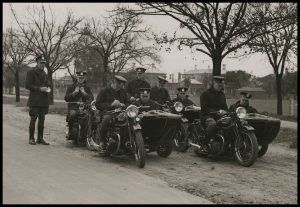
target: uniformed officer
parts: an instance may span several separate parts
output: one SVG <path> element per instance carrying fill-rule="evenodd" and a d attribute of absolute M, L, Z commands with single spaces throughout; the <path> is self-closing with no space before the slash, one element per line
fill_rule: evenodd
<path fill-rule="evenodd" d="M 143 78 L 145 77 L 143 77 L 146 70 L 145 68 L 139 67 L 134 70 L 136 70 L 137 78 L 129 82 L 128 81 L 127 90 L 128 94 L 130 98 L 130 101 L 134 101 L 135 99 L 139 97 L 139 89 L 142 88 L 150 88 L 150 84 Z"/>
<path fill-rule="evenodd" d="M 253 96 L 249 93 L 245 92 L 241 92 L 240 94 L 241 96 L 240 100 L 239 100 L 234 104 L 231 105 L 229 109 L 229 111 L 230 111 L 234 112 L 238 107 L 242 107 L 246 108 L 247 113 L 258 113 L 258 112 L 254 107 L 250 106 L 249 101 L 252 97 Z"/>
<path fill-rule="evenodd" d="M 107 87 L 101 90 L 98 95 L 96 101 L 96 107 L 100 112 L 103 116 L 101 124 L 97 127 L 98 133 L 97 132 L 97 137 L 100 141 L 100 153 L 101 153 L 105 152 L 106 148 L 105 135 L 106 137 L 108 127 L 109 127 L 112 116 L 113 115 L 105 113 L 109 110 L 112 110 L 116 108 L 121 107 L 128 103 L 129 102 L 128 97 L 126 91 L 123 87 L 124 85 L 127 81 L 124 77 L 116 75 L 115 75 L 111 82 L 110 86 Z"/>
<path fill-rule="evenodd" d="M 182 103 L 184 106 L 188 106 L 195 105 L 193 102 L 193 101 L 190 100 L 187 94 L 188 88 L 186 87 L 178 87 L 177 89 L 178 93 L 177 91 L 177 97 L 172 100 L 173 103 L 177 101 Z"/>
<path fill-rule="evenodd" d="M 171 100 L 168 90 L 165 87 L 165 85 L 168 81 L 163 77 L 162 76 L 158 76 L 158 86 L 151 88 L 150 94 L 150 98 L 155 101 L 159 103 L 160 104 L 164 104 L 168 101 L 172 101 Z"/>
<path fill-rule="evenodd" d="M 64 98 L 66 102 L 85 102 L 89 103 L 93 101 L 94 97 L 92 92 L 86 81 L 86 71 L 77 71 L 76 73 L 76 77 L 73 84 L 68 87 Z M 69 130 L 69 134 L 68 139 L 73 139 L 76 135 L 77 137 L 77 131 L 72 130 L 73 128 L 76 129 L 78 128 L 74 124 L 78 117 L 78 112 L 79 108 L 78 104 L 74 103 L 68 103 L 68 110 L 67 119 Z M 82 133 L 85 134 L 85 132 Z M 73 132 L 75 133 L 70 133 Z"/>
<path fill-rule="evenodd" d="M 49 108 L 49 93 L 51 90 L 51 83 L 48 78 L 44 70 L 45 65 L 46 61 L 42 55 L 38 55 L 36 58 L 37 66 L 33 69 L 28 71 L 26 77 L 26 88 L 30 91 L 28 100 L 27 104 L 29 107 L 29 114 L 31 118 L 29 126 L 29 144 L 33 145 L 37 144 L 50 145 L 43 139 L 44 124 L 45 116 L 48 112 Z M 36 143 L 35 141 L 34 135 L 35 129 L 35 124 L 38 117 L 38 135 Z"/>
<path fill-rule="evenodd" d="M 138 100 L 133 103 L 134 105 L 139 106 L 149 106 L 149 108 L 141 109 L 141 111 L 159 110 L 162 110 L 161 106 L 154 101 L 150 99 L 150 88 L 140 88 L 139 93 L 140 91 L 140 96 Z"/>
<path fill-rule="evenodd" d="M 206 141 L 208 141 L 210 137 L 214 136 L 215 135 L 216 117 L 215 117 L 209 113 L 212 112 L 218 111 L 222 114 L 226 112 L 228 109 L 224 92 L 224 77 L 220 76 L 213 76 L 212 85 L 212 87 L 203 92 L 200 97 L 200 101 L 202 117 L 202 120 L 206 128 L 207 132 Z"/>

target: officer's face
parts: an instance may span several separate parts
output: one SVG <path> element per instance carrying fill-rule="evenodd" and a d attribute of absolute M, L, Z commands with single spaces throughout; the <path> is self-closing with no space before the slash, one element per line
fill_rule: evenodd
<path fill-rule="evenodd" d="M 137 72 L 137 78 L 140 79 L 142 78 L 143 74 L 142 72 Z"/>
<path fill-rule="evenodd" d="M 37 67 L 40 69 L 44 69 L 45 65 L 45 62 L 39 60 L 38 62 L 37 60 Z"/>
<path fill-rule="evenodd" d="M 85 79 L 85 76 L 83 75 L 77 75 L 77 80 L 79 84 L 80 84 L 84 83 Z"/>
<path fill-rule="evenodd" d="M 224 85 L 225 87 L 224 80 L 215 80 L 214 78 L 213 85 L 214 89 L 218 91 L 224 90 Z"/>
<path fill-rule="evenodd" d="M 164 81 L 159 80 L 159 87 L 163 88 L 164 87 L 166 82 Z"/>
<path fill-rule="evenodd" d="M 150 94 L 146 93 L 148 94 L 141 94 L 140 96 L 142 103 L 148 103 L 150 99 Z"/>
<path fill-rule="evenodd" d="M 186 97 L 186 92 L 179 92 L 178 94 L 181 99 L 187 98 Z"/>
<path fill-rule="evenodd" d="M 240 100 L 240 104 L 245 106 L 248 105 L 249 101 L 247 98 L 242 97 Z"/>

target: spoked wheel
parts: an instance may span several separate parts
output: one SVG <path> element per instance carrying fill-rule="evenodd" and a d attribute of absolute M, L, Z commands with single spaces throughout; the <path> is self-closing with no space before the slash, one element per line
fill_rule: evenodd
<path fill-rule="evenodd" d="M 254 133 L 252 132 L 242 132 L 241 134 L 241 138 L 236 140 L 235 147 L 235 158 L 238 163 L 243 166 L 248 167 L 254 164 L 254 163 L 258 156 L 258 146 L 257 139 Z"/>
<path fill-rule="evenodd" d="M 161 157 L 168 157 L 171 153 L 173 149 L 172 143 L 170 141 L 169 143 L 165 143 L 160 145 L 157 149 L 157 154 Z"/>
<path fill-rule="evenodd" d="M 260 157 L 264 156 L 268 149 L 269 144 L 268 146 L 268 144 L 264 145 L 259 146 L 258 157 Z"/>
<path fill-rule="evenodd" d="M 181 124 L 179 129 L 178 130 L 175 134 L 174 140 L 173 141 L 173 145 L 176 151 L 183 152 L 185 152 L 188 148 L 189 147 L 188 144 L 188 139 L 186 127 Z"/>
<path fill-rule="evenodd" d="M 145 159 L 146 155 L 145 151 L 144 142 L 141 131 L 136 131 L 134 132 L 135 138 L 135 145 L 134 150 L 135 159 L 137 163 L 138 167 L 143 168 L 145 165 Z"/>

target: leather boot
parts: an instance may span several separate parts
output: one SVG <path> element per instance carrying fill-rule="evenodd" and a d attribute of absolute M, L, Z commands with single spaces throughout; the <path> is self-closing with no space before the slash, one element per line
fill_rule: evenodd
<path fill-rule="evenodd" d="M 44 140 L 43 137 L 43 132 L 44 128 L 39 127 L 38 130 L 38 138 L 36 143 L 38 144 L 49 145 L 49 143 Z"/>

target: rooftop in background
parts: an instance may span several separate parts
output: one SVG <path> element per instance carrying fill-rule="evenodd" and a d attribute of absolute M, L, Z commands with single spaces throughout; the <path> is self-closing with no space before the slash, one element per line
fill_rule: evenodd
<path fill-rule="evenodd" d="M 197 69 L 193 70 L 190 70 L 186 72 L 182 73 L 185 74 L 195 74 L 210 73 L 211 74 L 212 73 L 212 69 Z"/>
<path fill-rule="evenodd" d="M 244 87 L 237 89 L 237 91 L 265 91 L 261 88 L 255 87 Z"/>

